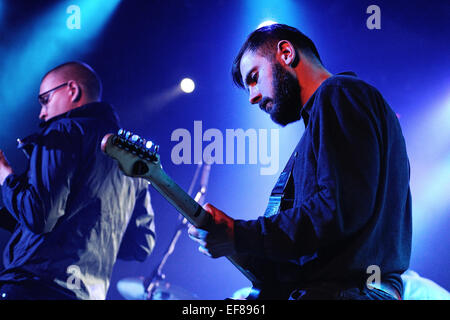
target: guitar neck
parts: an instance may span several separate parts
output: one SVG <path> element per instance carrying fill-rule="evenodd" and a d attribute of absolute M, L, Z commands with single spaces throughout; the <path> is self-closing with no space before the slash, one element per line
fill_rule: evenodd
<path fill-rule="evenodd" d="M 212 216 L 207 212 L 189 195 L 180 187 L 166 174 L 162 168 L 151 172 L 151 178 L 148 174 L 142 177 L 150 182 L 155 189 L 167 200 L 194 226 L 200 228 L 207 228 L 212 222 Z M 240 261 L 239 256 L 235 255 L 225 257 L 253 283 L 257 283 L 258 281 L 252 273 L 244 267 L 244 261 Z"/>
<path fill-rule="evenodd" d="M 212 216 L 207 212 L 189 195 L 181 188 L 165 173 L 160 164 L 159 157 L 156 152 L 158 147 L 149 141 L 147 141 L 127 131 L 120 129 L 118 135 L 106 134 L 102 140 L 101 147 L 102 151 L 119 162 L 120 168 L 126 175 L 130 176 L 143 178 L 149 181 L 158 192 L 167 200 L 195 227 L 207 230 L 212 223 Z M 236 255 L 226 257 L 254 284 L 259 282 L 255 276 L 245 268 L 246 262 L 245 256 Z"/>
<path fill-rule="evenodd" d="M 167 200 L 194 226 L 200 228 L 207 228 L 210 223 L 212 218 L 210 214 L 205 211 L 197 202 L 180 187 L 166 174 L 162 168 L 152 172 L 150 178 L 148 175 L 142 176 L 151 183 L 154 188 Z"/>

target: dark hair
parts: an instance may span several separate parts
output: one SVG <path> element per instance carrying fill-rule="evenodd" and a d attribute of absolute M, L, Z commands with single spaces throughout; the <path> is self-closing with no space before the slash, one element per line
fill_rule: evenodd
<path fill-rule="evenodd" d="M 316 58 L 322 64 L 319 54 L 314 43 L 304 34 L 295 28 L 282 24 L 273 24 L 268 26 L 262 27 L 252 32 L 248 37 L 246 41 L 241 48 L 233 63 L 232 70 L 232 75 L 233 81 L 239 88 L 245 88 L 240 71 L 240 64 L 242 57 L 247 51 L 252 52 L 259 51 L 265 55 L 271 55 L 275 58 L 276 50 L 276 44 L 282 40 L 288 40 L 298 49 L 304 54 Z"/>
<path fill-rule="evenodd" d="M 46 73 L 42 79 L 43 81 L 50 73 L 56 73 L 57 75 L 62 77 L 64 81 L 73 80 L 77 81 L 82 85 L 86 95 L 90 98 L 96 100 L 100 100 L 102 95 L 102 84 L 100 79 L 97 73 L 87 64 L 83 62 L 77 61 L 70 61 L 57 66 Z"/>

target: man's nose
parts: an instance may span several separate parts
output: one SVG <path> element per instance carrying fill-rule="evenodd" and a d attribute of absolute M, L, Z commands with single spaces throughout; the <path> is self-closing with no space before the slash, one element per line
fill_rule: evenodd
<path fill-rule="evenodd" d="M 39 115 L 39 119 L 44 120 L 45 120 L 45 118 L 47 115 L 46 108 L 44 107 L 42 107 Z"/>
<path fill-rule="evenodd" d="M 255 104 L 259 103 L 259 102 L 262 98 L 262 96 L 260 92 L 256 86 L 249 88 L 249 100 L 251 104 Z"/>

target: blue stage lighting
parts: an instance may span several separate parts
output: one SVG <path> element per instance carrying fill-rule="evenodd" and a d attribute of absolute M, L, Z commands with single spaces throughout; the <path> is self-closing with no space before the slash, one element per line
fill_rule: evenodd
<path fill-rule="evenodd" d="M 14 33 L 14 38 L 0 55 L 1 65 L 0 83 L 2 106 L 0 116 L 5 119 L 19 108 L 23 111 L 29 111 L 22 108 L 25 104 L 31 107 L 32 112 L 39 113 L 39 106 L 30 100 L 37 94 L 40 80 L 44 73 L 58 64 L 71 60 L 82 60 L 83 53 L 89 51 L 92 45 L 91 41 L 97 36 L 121 0 L 77 1 L 77 5 L 73 5 L 73 1 L 60 1 L 46 12 L 38 15 L 28 24 L 24 25 L 18 30 L 9 30 Z M 9 123 L 2 122 L 3 127 Z"/>
<path fill-rule="evenodd" d="M 299 15 L 301 11 L 300 4 L 292 0 L 262 0 L 258 1 L 254 0 L 246 0 L 245 3 L 247 15 L 245 16 L 246 26 L 252 26 L 253 29 L 257 29 L 261 27 L 275 23 L 280 23 L 300 27 L 299 23 L 301 22 Z M 247 30 L 250 32 L 253 30 Z"/>
<path fill-rule="evenodd" d="M 261 28 L 265 26 L 268 26 L 273 24 L 277 24 L 277 22 L 272 20 L 266 20 L 264 21 L 257 26 L 257 29 Z"/>
<path fill-rule="evenodd" d="M 194 91 L 195 87 L 195 84 L 193 80 L 189 78 L 185 78 L 181 81 L 180 86 L 181 90 L 186 93 L 190 93 Z"/>

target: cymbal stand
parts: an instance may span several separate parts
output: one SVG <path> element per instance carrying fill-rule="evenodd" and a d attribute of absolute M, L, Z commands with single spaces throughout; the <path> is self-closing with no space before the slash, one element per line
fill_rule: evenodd
<path fill-rule="evenodd" d="M 163 268 L 171 254 L 174 252 L 176 244 L 182 232 L 187 227 L 188 221 L 180 213 L 178 219 L 179 223 L 176 228 L 174 234 L 166 251 L 161 261 L 151 274 L 144 281 L 144 287 L 146 291 L 146 300 L 152 300 L 159 282 L 165 279 L 165 275 L 163 273 Z M 200 182 L 200 188 L 194 199 L 196 201 L 201 205 L 203 205 L 208 183 L 211 164 L 200 163 L 197 168 L 187 194 L 192 196 L 193 190 L 198 178 L 201 169 L 202 172 Z"/>

